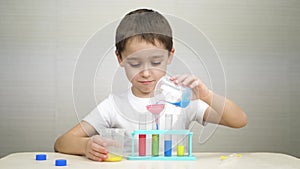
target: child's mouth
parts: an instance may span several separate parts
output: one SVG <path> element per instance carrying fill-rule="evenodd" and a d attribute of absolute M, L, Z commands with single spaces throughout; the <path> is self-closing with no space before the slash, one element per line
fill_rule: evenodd
<path fill-rule="evenodd" d="M 151 84 L 154 82 L 152 81 L 141 81 L 139 82 L 146 85 Z"/>

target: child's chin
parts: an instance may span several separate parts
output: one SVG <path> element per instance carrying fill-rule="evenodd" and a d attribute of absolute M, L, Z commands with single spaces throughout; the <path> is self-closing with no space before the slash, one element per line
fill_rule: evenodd
<path fill-rule="evenodd" d="M 149 90 L 143 90 L 143 94 L 146 95 L 152 96 L 151 95 L 153 94 L 153 90 L 151 89 Z"/>

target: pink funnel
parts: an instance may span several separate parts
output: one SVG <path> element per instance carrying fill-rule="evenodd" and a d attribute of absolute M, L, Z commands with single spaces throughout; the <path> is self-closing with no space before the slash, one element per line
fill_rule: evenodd
<path fill-rule="evenodd" d="M 148 105 L 146 106 L 147 110 L 151 112 L 153 114 L 157 115 L 161 113 L 165 106 L 165 104 L 151 104 L 153 105 Z"/>

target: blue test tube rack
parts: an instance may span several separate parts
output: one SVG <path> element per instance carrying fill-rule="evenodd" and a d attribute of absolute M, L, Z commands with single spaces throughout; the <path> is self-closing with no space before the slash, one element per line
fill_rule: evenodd
<path fill-rule="evenodd" d="M 128 158 L 128 160 L 185 160 L 183 161 L 190 160 L 196 160 L 196 157 L 192 155 L 192 137 L 193 133 L 188 130 L 134 130 L 131 135 L 132 145 L 132 150 L 131 154 Z M 135 140 L 134 142 L 135 135 L 140 135 L 138 134 L 143 134 L 150 135 L 154 134 L 165 135 L 187 135 L 188 137 L 188 154 L 183 156 L 179 156 L 175 155 L 171 156 L 141 156 L 135 155 Z"/>

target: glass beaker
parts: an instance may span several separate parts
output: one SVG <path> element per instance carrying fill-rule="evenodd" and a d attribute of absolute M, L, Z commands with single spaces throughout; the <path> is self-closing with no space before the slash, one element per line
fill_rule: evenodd
<path fill-rule="evenodd" d="M 106 142 L 108 150 L 108 158 L 104 160 L 106 161 L 109 162 L 114 162 L 121 161 L 122 159 L 124 147 L 124 141 L 125 133 L 125 129 L 115 128 L 103 128 L 105 129 L 101 129 L 100 134 L 104 141 Z"/>
<path fill-rule="evenodd" d="M 173 82 L 171 81 L 169 76 L 164 76 L 157 82 L 154 93 L 154 98 L 156 99 L 157 103 L 162 102 L 170 103 L 171 104 L 184 108 L 188 106 L 190 102 L 192 94 L 192 90 L 191 89 L 187 87 L 183 87 L 182 85 L 177 85 Z"/>

